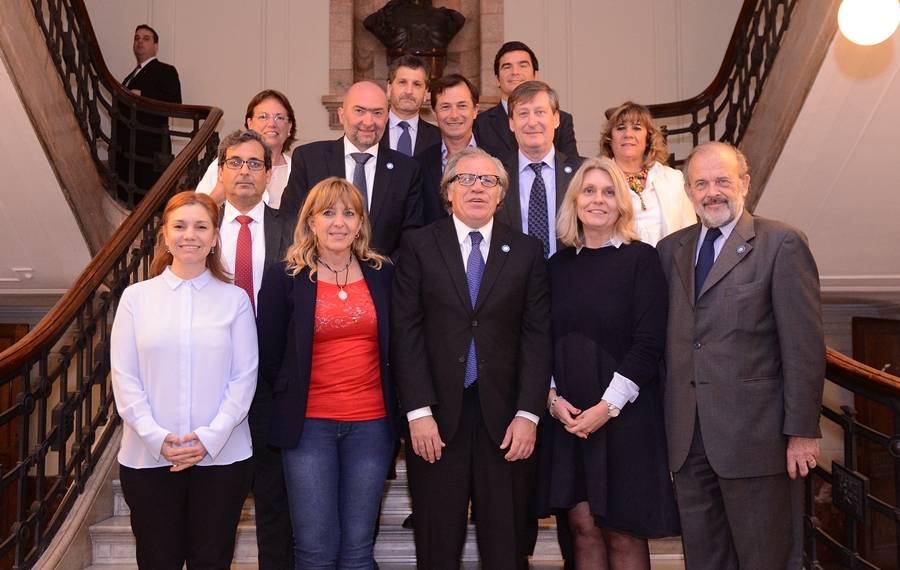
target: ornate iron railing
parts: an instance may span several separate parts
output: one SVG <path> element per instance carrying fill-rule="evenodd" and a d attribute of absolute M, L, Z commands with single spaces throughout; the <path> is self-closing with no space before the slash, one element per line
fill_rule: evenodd
<path fill-rule="evenodd" d="M 134 95 L 120 84 L 107 69 L 82 0 L 31 0 L 37 21 L 45 36 L 48 49 L 65 86 L 83 134 L 102 179 L 108 182 L 107 191 L 130 210 L 141 199 L 174 159 L 173 152 L 196 136 L 201 123 L 208 119 L 209 107 L 179 105 L 155 101 Z M 210 162 L 193 161 L 188 167 L 187 187 L 195 187 Z"/>
<path fill-rule="evenodd" d="M 843 459 L 828 465 L 818 465 L 805 480 L 805 567 L 815 569 L 842 568 L 857 569 L 900 568 L 900 511 L 897 500 L 900 496 L 900 378 L 882 372 L 828 349 L 826 380 L 887 409 L 892 417 L 892 434 L 882 433 L 860 422 L 853 407 L 845 405 L 838 410 L 823 405 L 822 417 L 829 422 L 841 428 L 843 435 Z M 860 448 L 865 445 L 876 451 L 887 466 L 892 490 L 877 497 L 869 486 L 869 478 L 862 474 L 857 464 Z M 882 552 L 880 558 L 892 559 L 879 566 L 864 557 L 860 539 L 876 525 L 880 525 L 882 538 L 886 535 L 889 551 L 886 558 Z"/>
<path fill-rule="evenodd" d="M 688 151 L 701 142 L 717 140 L 739 145 L 763 88 L 790 22 L 790 17 L 797 0 L 745 0 L 720 69 L 715 79 L 703 92 L 693 98 L 677 102 L 652 105 L 647 106 L 667 138 L 671 154 L 669 161 L 671 166 L 681 166 Z"/>
<path fill-rule="evenodd" d="M 104 124 L 104 117 L 115 117 L 117 111 L 138 120 L 143 112 L 191 122 L 190 131 L 168 133 L 186 138 L 186 146 L 162 171 L 161 176 L 65 295 L 24 339 L 0 354 L 0 402 L 7 396 L 8 406 L 0 409 L 0 429 L 16 442 L 17 455 L 0 466 L 0 568 L 31 568 L 55 535 L 87 481 L 118 424 L 109 381 L 109 331 L 120 293 L 130 284 L 147 278 L 159 219 L 165 201 L 172 193 L 194 186 L 215 153 L 219 141 L 215 129 L 223 114 L 218 108 L 161 104 L 127 94 L 105 68 L 82 0 L 32 0 L 37 21 L 47 35 L 47 42 L 99 170 L 113 183 L 107 191 L 124 190 L 129 205 L 144 190 L 116 177 L 113 161 L 108 167 L 101 156 L 104 146 L 115 153 L 116 121 Z M 130 133 L 145 129 L 138 122 L 128 121 Z"/>

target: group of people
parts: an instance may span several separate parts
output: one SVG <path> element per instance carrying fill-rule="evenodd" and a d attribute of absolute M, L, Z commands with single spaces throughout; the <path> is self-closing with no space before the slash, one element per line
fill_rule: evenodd
<path fill-rule="evenodd" d="M 743 153 L 726 143 L 703 143 L 691 151 L 682 172 L 669 167 L 665 141 L 645 107 L 629 102 L 614 110 L 603 128 L 599 157 L 578 157 L 572 117 L 559 109 L 557 92 L 539 80 L 538 60 L 526 44 L 508 41 L 493 62 L 502 103 L 479 115 L 479 91 L 467 78 L 452 74 L 428 84 L 428 64 L 409 55 L 392 62 L 386 88 L 365 81 L 350 86 L 339 113 L 343 136 L 294 148 L 296 119 L 287 97 L 273 89 L 260 92 L 248 104 L 244 129 L 227 135 L 198 190 L 175 195 L 165 209 L 151 278 L 124 291 L 112 330 L 112 381 L 125 432 L 119 458 L 141 568 L 229 568 L 243 499 L 253 487 L 260 568 L 371 568 L 382 491 L 401 436 L 405 441 L 418 567 L 424 569 L 458 568 L 471 511 L 484 569 L 522 569 L 534 544 L 537 518 L 555 514 L 567 568 L 650 569 L 648 539 L 682 534 L 686 569 L 776 569 L 795 562 L 797 517 L 791 480 L 816 465 L 825 359 L 817 269 L 803 232 L 744 210 L 750 179 Z M 419 118 L 419 110 L 429 90 L 437 127 Z"/>

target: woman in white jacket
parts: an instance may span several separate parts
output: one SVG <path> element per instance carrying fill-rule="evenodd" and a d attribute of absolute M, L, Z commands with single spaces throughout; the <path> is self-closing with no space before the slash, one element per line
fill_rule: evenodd
<path fill-rule="evenodd" d="M 663 136 L 654 124 L 647 108 L 629 101 L 623 104 L 610 116 L 601 133 L 601 154 L 614 160 L 626 175 L 635 212 L 635 226 L 641 240 L 655 247 L 662 238 L 697 221 L 693 207 L 684 190 L 684 180 L 681 171 L 666 166 L 669 153 Z"/>

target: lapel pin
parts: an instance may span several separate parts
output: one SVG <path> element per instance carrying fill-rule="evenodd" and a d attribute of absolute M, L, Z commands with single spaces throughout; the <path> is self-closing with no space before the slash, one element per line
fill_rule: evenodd
<path fill-rule="evenodd" d="M 737 253 L 740 254 L 744 253 L 746 251 L 746 247 L 742 245 L 737 248 Z"/>
<path fill-rule="evenodd" d="M 567 166 L 564 168 L 564 172 L 567 174 L 571 174 L 572 172 L 572 168 L 571 166 Z"/>
<path fill-rule="evenodd" d="M 504 244 L 501 248 L 502 251 L 505 252 L 505 253 L 510 251 L 510 247 L 509 246 Z"/>
<path fill-rule="evenodd" d="M 388 162 L 386 165 L 386 168 L 390 170 L 391 170 L 395 167 L 394 166 L 392 162 Z"/>

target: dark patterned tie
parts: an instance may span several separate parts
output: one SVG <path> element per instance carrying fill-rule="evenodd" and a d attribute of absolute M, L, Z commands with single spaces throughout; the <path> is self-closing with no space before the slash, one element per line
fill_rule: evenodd
<path fill-rule="evenodd" d="M 538 238 L 543 242 L 544 257 L 548 258 L 550 253 L 548 212 L 547 201 L 547 194 L 545 184 L 541 172 L 545 163 L 541 162 L 539 163 L 532 163 L 529 165 L 535 174 L 535 179 L 532 185 L 529 201 L 528 214 L 528 234 Z"/>
<path fill-rule="evenodd" d="M 356 162 L 353 178 L 353 184 L 359 191 L 362 196 L 364 206 L 368 212 L 369 207 L 367 187 L 365 172 L 365 165 L 368 160 L 372 158 L 372 155 L 367 153 L 351 153 L 351 156 Z"/>
<path fill-rule="evenodd" d="M 123 87 L 128 87 L 129 84 L 140 71 L 142 68 L 139 63 L 134 70 L 128 75 L 122 83 Z"/>
<path fill-rule="evenodd" d="M 236 248 L 234 271 L 234 284 L 239 287 L 245 290 L 250 298 L 251 304 L 255 313 L 255 300 L 253 282 L 252 241 L 251 231 L 249 225 L 254 220 L 250 217 L 245 215 L 240 215 L 235 218 L 241 225 L 238 236 Z"/>
<path fill-rule="evenodd" d="M 708 230 L 698 256 L 698 260 L 695 269 L 695 303 L 697 302 L 704 283 L 714 263 L 715 256 L 714 251 L 714 241 L 723 234 L 719 228 L 713 228 Z"/>
<path fill-rule="evenodd" d="M 480 232 L 473 231 L 469 233 L 472 245 L 472 249 L 468 257 L 466 273 L 472 306 L 475 307 L 485 266 L 485 262 L 480 249 L 480 244 L 483 238 Z M 477 362 L 475 348 L 474 337 L 473 336 L 468 354 L 466 368 L 464 387 L 467 388 L 473 384 L 477 378 Z"/>
<path fill-rule="evenodd" d="M 397 151 L 398 151 L 408 156 L 413 156 L 411 136 L 409 131 L 410 127 L 409 123 L 405 121 L 399 121 L 398 126 L 403 130 L 398 140 Z"/>

